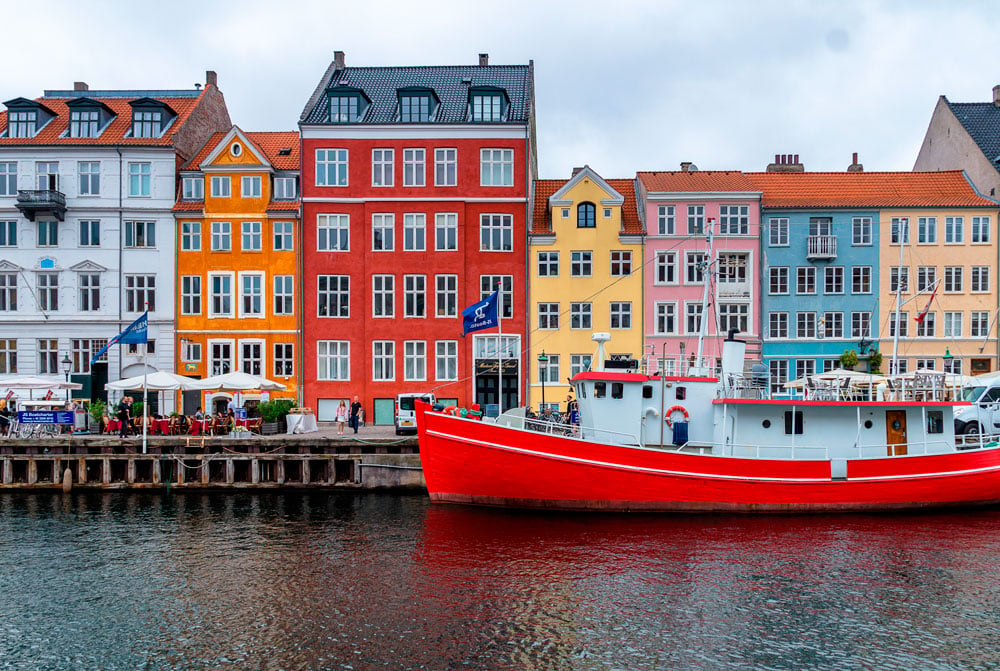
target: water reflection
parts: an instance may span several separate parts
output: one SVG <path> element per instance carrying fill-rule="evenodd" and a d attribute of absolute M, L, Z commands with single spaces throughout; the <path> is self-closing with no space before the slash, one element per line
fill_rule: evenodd
<path fill-rule="evenodd" d="M 603 669 L 996 668 L 1000 627 L 993 559 L 1000 549 L 1000 511 L 903 516 L 785 517 L 550 515 L 431 505 L 418 496 L 245 493 L 187 494 L 122 493 L 0 495 L 0 666 L 11 668 L 252 668 Z"/>

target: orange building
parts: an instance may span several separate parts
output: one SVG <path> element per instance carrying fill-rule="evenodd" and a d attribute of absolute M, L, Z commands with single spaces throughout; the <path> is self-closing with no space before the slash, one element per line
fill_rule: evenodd
<path fill-rule="evenodd" d="M 285 391 L 271 393 L 271 397 L 299 398 L 299 307 L 301 300 L 298 289 L 300 144 L 298 132 L 244 132 L 234 125 L 227 133 L 215 133 L 191 161 L 180 170 L 180 193 L 173 209 L 177 224 L 177 372 L 197 378 L 238 370 L 280 381 L 288 387 Z M 184 406 L 199 404 L 209 406 L 229 401 L 225 393 L 205 399 L 187 398 Z"/>

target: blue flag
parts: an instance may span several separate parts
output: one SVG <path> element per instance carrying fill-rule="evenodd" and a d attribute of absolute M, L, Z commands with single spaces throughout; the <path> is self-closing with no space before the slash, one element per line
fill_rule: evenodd
<path fill-rule="evenodd" d="M 148 311 L 145 312 L 131 324 L 121 333 L 109 340 L 107 344 L 97 353 L 92 358 L 90 364 L 94 365 L 103 354 L 114 344 L 143 344 L 147 343 L 148 320 Z"/>
<path fill-rule="evenodd" d="M 499 326 L 498 311 L 499 289 L 483 300 L 473 304 L 463 310 L 463 336 L 469 333 Z"/>

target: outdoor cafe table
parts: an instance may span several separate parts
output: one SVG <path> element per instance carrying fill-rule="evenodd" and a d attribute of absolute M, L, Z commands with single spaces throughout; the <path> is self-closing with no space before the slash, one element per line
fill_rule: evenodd
<path fill-rule="evenodd" d="M 115 433 L 119 431 L 121 427 L 121 421 L 116 419 L 108 419 L 106 426 L 105 433 Z"/>
<path fill-rule="evenodd" d="M 287 429 L 286 434 L 301 433 L 305 433 L 319 431 L 315 414 L 287 414 L 286 419 Z"/>
<path fill-rule="evenodd" d="M 158 433 L 162 435 L 167 435 L 169 432 L 169 419 L 154 419 L 151 423 L 151 433 L 155 434 Z"/>
<path fill-rule="evenodd" d="M 208 424 L 208 420 L 203 420 L 191 419 L 190 422 L 189 434 L 195 436 L 199 435 L 206 429 Z"/>

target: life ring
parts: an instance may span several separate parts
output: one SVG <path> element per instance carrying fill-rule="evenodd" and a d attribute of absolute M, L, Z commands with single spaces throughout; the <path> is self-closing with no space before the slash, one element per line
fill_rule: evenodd
<path fill-rule="evenodd" d="M 684 418 L 685 422 L 689 421 L 689 413 L 684 407 L 679 405 L 675 405 L 666 411 L 664 415 L 664 420 L 668 427 L 672 427 L 673 421 L 672 423 L 671 416 L 673 412 L 678 411 L 682 413 Z"/>
<path fill-rule="evenodd" d="M 458 414 L 458 406 L 452 405 L 444 408 L 443 413 L 448 415 L 452 415 L 454 416 Z"/>

